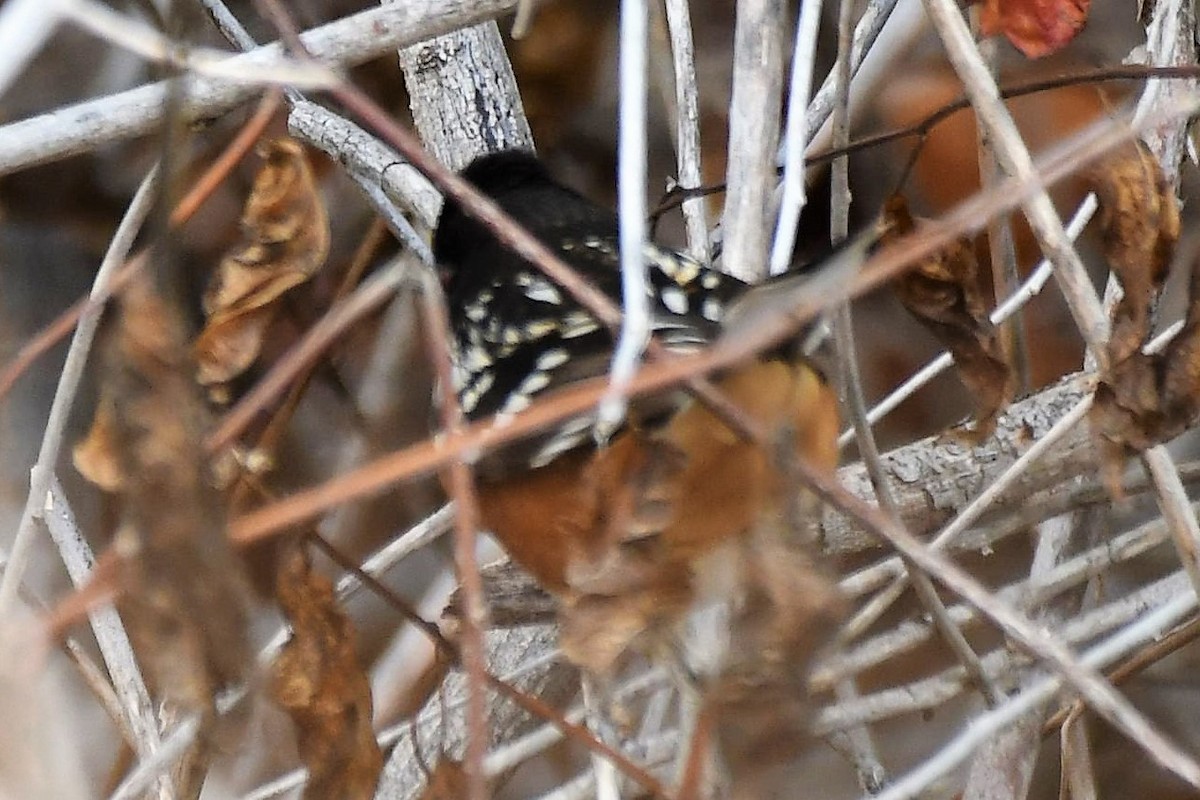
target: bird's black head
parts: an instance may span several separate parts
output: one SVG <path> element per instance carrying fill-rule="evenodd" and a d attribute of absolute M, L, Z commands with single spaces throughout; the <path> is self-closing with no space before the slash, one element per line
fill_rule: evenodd
<path fill-rule="evenodd" d="M 482 192 L 492 197 L 496 197 L 506 192 L 526 186 L 550 183 L 555 183 L 545 166 L 532 152 L 524 150 L 509 150 L 483 155 L 475 159 L 461 172 L 461 176 L 473 184 Z"/>
<path fill-rule="evenodd" d="M 511 150 L 480 156 L 462 171 L 461 176 L 499 205 L 514 220 L 554 250 L 564 237 L 616 236 L 616 218 L 610 210 L 602 208 L 573 190 L 557 182 L 533 153 L 523 150 Z M 507 251 L 483 225 L 466 213 L 458 202 L 447 197 L 433 239 L 434 255 L 443 272 L 445 284 L 451 295 L 480 281 L 505 275 L 525 266 L 523 260 Z"/>

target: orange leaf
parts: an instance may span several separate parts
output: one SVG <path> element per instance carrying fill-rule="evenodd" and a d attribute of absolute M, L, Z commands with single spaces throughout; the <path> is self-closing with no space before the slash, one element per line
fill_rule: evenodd
<path fill-rule="evenodd" d="M 1029 58 L 1036 58 L 1053 53 L 1067 45 L 1082 29 L 1087 22 L 1090 0 L 985 0 L 979 16 L 981 32 L 987 36 L 1003 33 L 1011 44 Z"/>

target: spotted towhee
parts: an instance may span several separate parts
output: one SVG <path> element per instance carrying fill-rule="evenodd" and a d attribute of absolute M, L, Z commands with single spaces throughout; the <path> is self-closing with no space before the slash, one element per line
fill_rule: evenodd
<path fill-rule="evenodd" d="M 797 457 L 828 471 L 836 466 L 836 399 L 811 352 L 812 335 L 800 344 L 780 347 L 712 378 L 714 387 L 769 436 L 757 442 L 682 389 L 632 404 L 626 426 L 600 447 L 592 435 L 593 417 L 583 417 L 482 459 L 478 469 L 481 522 L 540 583 L 578 613 L 596 609 L 605 621 L 584 627 L 592 637 L 599 628 L 611 639 L 581 660 L 606 667 L 643 633 L 676 622 L 724 583 L 732 563 L 727 546 L 766 526 L 778 532 L 800 489 L 787 479 L 786 461 Z M 446 202 L 434 238 L 434 252 L 445 279 L 455 351 L 455 387 L 464 412 L 471 420 L 514 413 L 574 382 L 603 375 L 610 366 L 615 334 L 562 288 L 505 246 L 455 202 Z M 461 174 L 618 305 L 621 298 L 616 215 L 555 181 L 533 154 L 514 151 L 482 156 Z M 806 279 L 799 271 L 754 288 L 674 250 L 647 243 L 644 253 L 651 304 L 652 335 L 670 352 L 695 351 L 727 334 L 731 316 L 744 321 L 756 303 L 777 304 Z M 850 259 L 861 262 L 865 246 L 860 243 Z M 564 647 L 570 652 L 570 630 L 564 630 Z"/>

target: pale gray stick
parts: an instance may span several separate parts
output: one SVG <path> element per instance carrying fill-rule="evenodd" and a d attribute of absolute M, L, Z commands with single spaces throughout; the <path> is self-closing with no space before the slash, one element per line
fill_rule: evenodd
<path fill-rule="evenodd" d="M 78 322 L 59 378 L 36 462 L 31 470 L 30 489 L 22 514 L 7 566 L 0 581 L 0 617 L 10 608 L 28 560 L 36 532 L 35 520 L 41 516 L 53 477 L 71 409 L 104 308 L 104 304 L 95 304 L 85 309 Z M 144 178 L 119 225 L 97 272 L 89 297 L 94 299 L 107 292 L 112 276 L 126 258 L 155 198 L 158 172 L 155 167 Z"/>
<path fill-rule="evenodd" d="M 814 731 L 823 735 L 855 725 L 878 722 L 938 708 L 968 690 L 966 673 L 961 666 L 954 666 L 931 676 L 864 695 L 854 702 L 840 702 L 822 709 L 814 723 Z M 1071 645 L 1089 641 L 1100 635 L 1115 632 L 1137 620 L 1138 616 L 1173 602 L 1188 585 L 1187 577 L 1180 571 L 1128 593 L 1073 620 L 1054 633 L 1057 640 Z M 986 673 L 995 680 L 1010 676 L 1017 667 L 1028 668 L 1034 663 L 1027 654 L 1000 646 L 983 656 L 982 661 Z"/>
<path fill-rule="evenodd" d="M 990 742 L 978 750 L 969 769 L 962 800 L 1025 800 L 1041 747 L 1041 729 L 1047 706 L 1042 705 L 1034 708 L 994 735 Z M 1029 587 L 1035 591 L 1041 582 L 1063 558 L 1079 518 L 1079 514 L 1066 514 L 1038 525 L 1038 541 L 1029 575 Z M 1034 619 L 1048 627 L 1058 627 L 1067 615 L 1078 612 L 1083 592 L 1077 592 L 1039 608 Z"/>
<path fill-rule="evenodd" d="M 875 797 L 864 800 L 905 800 L 919 796 L 920 792 L 965 760 L 995 732 L 1010 724 L 1031 709 L 1043 704 L 1061 688 L 1060 678 L 1055 677 L 1044 679 L 1021 693 L 1017 698 L 972 720 L 967 728 L 935 756 Z M 1161 608 L 1147 615 L 1135 625 L 1129 626 L 1103 643 L 1087 651 L 1081 660 L 1088 668 L 1100 667 L 1143 644 L 1166 630 L 1194 609 L 1195 596 L 1183 596 L 1175 598 Z"/>
<path fill-rule="evenodd" d="M 161 125 L 168 90 L 166 82 L 159 82 L 62 108 L 0 127 L 0 175 L 85 152 L 100 146 L 150 133 Z M 388 52 L 504 12 L 515 4 L 515 0 L 409 0 L 386 7 L 364 11 L 319 27 L 301 35 L 307 47 L 320 61 L 345 67 L 357 65 Z M 261 89 L 254 86 L 204 79 L 188 80 L 187 100 L 181 113 L 188 123 L 213 118 L 257 96 Z M 237 57 L 234 65 L 251 73 L 258 65 L 277 62 L 284 52 L 281 44 L 273 43 Z"/>
<path fill-rule="evenodd" d="M 822 0 L 810 0 L 801 4 L 793 49 L 784 146 L 784 171 L 782 181 L 782 197 L 768 269 L 772 275 L 782 274 L 789 266 L 792 258 L 800 214 L 806 202 L 806 179 L 805 153 L 807 146 L 805 124 L 811 91 L 817 40 L 821 20 Z M 848 99 L 848 86 L 845 94 Z"/>
<path fill-rule="evenodd" d="M 728 187 L 722 224 L 725 244 L 722 264 L 725 272 L 753 284 L 767 275 L 771 225 L 771 188 L 775 183 L 775 154 L 778 142 L 782 78 L 782 4 L 774 0 L 744 0 L 738 3 L 734 40 L 733 90 L 729 112 Z"/>
<path fill-rule="evenodd" d="M 702 181 L 698 91 L 696 81 L 694 49 L 688 0 L 666 0 L 666 16 L 670 34 L 674 76 L 676 115 L 676 143 L 679 185 L 689 188 L 699 187 Z M 710 250 L 705 198 L 691 198 L 683 202 L 682 209 L 686 230 L 689 254 L 702 263 L 710 263 Z"/>
<path fill-rule="evenodd" d="M 612 357 L 607 388 L 598 405 L 596 425 L 599 437 L 606 439 L 619 428 L 626 411 L 625 395 L 629 382 L 637 369 L 651 332 L 650 294 L 644 252 L 647 235 L 645 190 L 647 170 L 647 83 L 649 14 L 646 0 L 621 0 L 619 25 L 618 176 L 619 255 L 622 293 L 622 315 L 620 331 Z M 601 783 L 602 793 L 609 793 Z"/>
<path fill-rule="evenodd" d="M 0 7 L 0 79 L 0 96 L 4 93 L 21 74 L 30 60 L 34 58 L 58 25 L 59 16 L 54 4 L 38 0 L 10 0 Z"/>
<path fill-rule="evenodd" d="M 1007 174 L 1020 179 L 1032 178 L 1037 175 L 1036 167 L 1006 107 L 1000 97 L 998 87 L 980 55 L 970 31 L 955 0 L 924 0 L 927 13 L 939 35 L 982 127 L 987 132 L 999 165 Z M 1088 348 L 1104 363 L 1105 359 L 1103 348 L 1109 334 L 1109 324 L 1083 263 L 1070 240 L 1045 188 L 1037 190 L 1021 205 L 1042 250 L 1055 266 L 1055 276 Z"/>
<path fill-rule="evenodd" d="M 127 726 L 133 738 L 131 743 L 139 758 L 151 758 L 162 744 L 153 704 L 137 663 L 131 644 L 116 610 L 109 605 L 89 612 L 89 619 L 101 654 Z M 53 478 L 44 513 L 44 518 L 51 536 L 60 553 L 73 585 L 78 588 L 84 585 L 91 576 L 95 561 L 94 554 L 78 526 L 63 489 L 57 478 Z M 159 775 L 158 791 L 161 798 L 173 796 L 169 779 Z"/>

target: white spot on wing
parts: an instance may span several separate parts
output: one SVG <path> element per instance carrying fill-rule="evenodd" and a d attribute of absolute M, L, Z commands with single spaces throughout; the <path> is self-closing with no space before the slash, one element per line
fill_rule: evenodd
<path fill-rule="evenodd" d="M 506 400 L 498 415 L 501 418 L 507 418 L 529 407 L 531 400 L 529 396 L 522 394 L 512 394 Z M 496 424 L 500 424 L 499 417 Z"/>
<path fill-rule="evenodd" d="M 488 312 L 485 304 L 478 299 L 465 307 L 465 314 L 468 319 L 473 322 L 479 322 L 486 318 Z"/>
<path fill-rule="evenodd" d="M 471 378 L 471 373 L 459 363 L 455 362 L 452 366 L 452 383 L 455 391 L 461 393 Z"/>
<path fill-rule="evenodd" d="M 531 341 L 544 337 L 557 330 L 559 326 L 557 322 L 553 320 L 537 320 L 532 322 L 527 323 L 524 328 L 524 341 Z"/>
<path fill-rule="evenodd" d="M 599 323 L 590 315 L 582 311 L 573 311 L 564 316 L 561 321 L 561 338 L 566 339 L 574 338 L 591 333 L 599 328 Z"/>
<path fill-rule="evenodd" d="M 705 300 L 702 305 L 702 314 L 704 318 L 712 322 L 720 322 L 724 309 L 722 304 L 716 299 L 710 297 Z"/>
<path fill-rule="evenodd" d="M 550 383 L 550 376 L 543 371 L 537 371 L 526 377 L 517 388 L 516 393 L 527 396 L 531 396 L 543 389 Z"/>
<path fill-rule="evenodd" d="M 493 386 L 495 377 L 493 372 L 482 372 L 473 383 L 460 394 L 460 403 L 464 412 L 469 413 L 477 408 L 482 398 Z"/>
<path fill-rule="evenodd" d="M 616 254 L 616 249 L 614 245 L 611 241 L 595 236 L 586 236 L 582 242 L 584 247 L 598 252 L 602 254 L 612 256 Z"/>
<path fill-rule="evenodd" d="M 647 261 L 662 272 L 680 286 L 686 286 L 696 279 L 702 268 L 699 262 L 682 253 L 666 250 L 648 242 L 643 252 Z"/>
<path fill-rule="evenodd" d="M 531 300 L 538 302 L 559 305 L 562 303 L 562 297 L 559 291 L 547 281 L 543 279 L 539 279 L 533 281 L 525 290 L 525 296 Z"/>
<path fill-rule="evenodd" d="M 531 468 L 538 468 L 547 465 L 560 455 L 573 449 L 582 443 L 588 436 L 588 432 L 595 423 L 595 418 L 591 416 L 586 416 L 568 422 L 561 426 L 549 440 L 535 453 L 530 462 Z"/>
<path fill-rule="evenodd" d="M 542 353 L 536 360 L 536 368 L 544 371 L 548 371 L 556 368 L 569 360 L 570 356 L 566 349 L 557 348 Z"/>
<path fill-rule="evenodd" d="M 476 373 L 490 366 L 494 362 L 485 347 L 474 344 L 467 348 L 462 358 L 462 369 L 469 373 Z"/>
<path fill-rule="evenodd" d="M 689 304 L 686 295 L 681 289 L 674 287 L 666 287 L 661 293 L 660 297 L 661 301 L 666 308 L 674 314 L 683 315 L 687 313 L 689 308 Z"/>

